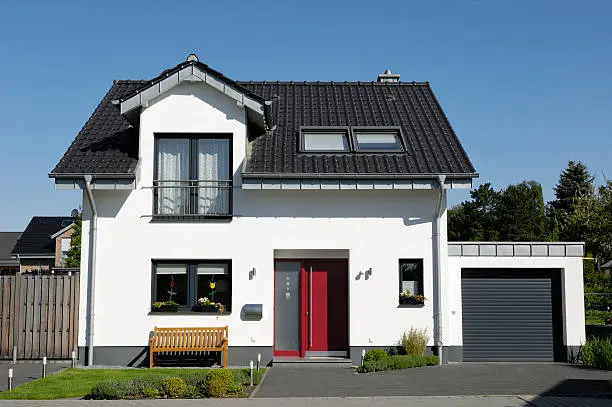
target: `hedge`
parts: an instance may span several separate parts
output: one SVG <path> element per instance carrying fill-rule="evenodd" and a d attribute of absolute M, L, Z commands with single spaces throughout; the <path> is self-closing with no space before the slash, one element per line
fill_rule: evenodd
<path fill-rule="evenodd" d="M 357 371 L 361 373 L 365 373 L 390 370 L 394 370 L 410 368 L 439 365 L 439 358 L 435 356 L 407 355 L 394 355 L 382 359 L 364 362 L 363 365 L 358 367 Z"/>

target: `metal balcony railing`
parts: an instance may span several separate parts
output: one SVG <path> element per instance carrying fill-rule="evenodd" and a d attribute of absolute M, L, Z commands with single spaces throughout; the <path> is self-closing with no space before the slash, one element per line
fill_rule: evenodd
<path fill-rule="evenodd" d="M 154 200 L 154 215 L 166 217 L 203 216 L 231 216 L 232 180 L 153 180 Z"/>

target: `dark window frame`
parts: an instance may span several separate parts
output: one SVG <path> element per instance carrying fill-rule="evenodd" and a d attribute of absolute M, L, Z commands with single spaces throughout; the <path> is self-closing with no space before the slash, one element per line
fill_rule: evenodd
<path fill-rule="evenodd" d="M 179 221 L 184 220 L 188 221 L 199 220 L 230 219 L 233 217 L 233 133 L 170 133 L 156 132 L 154 135 L 154 153 L 153 186 L 159 186 L 158 174 L 159 166 L 158 159 L 159 147 L 159 139 L 185 139 L 189 140 L 189 180 L 196 180 L 198 176 L 198 143 L 200 139 L 224 139 L 228 140 L 228 150 L 229 154 L 228 161 L 229 170 L 228 189 L 229 192 L 228 213 L 216 215 L 206 214 L 183 214 L 179 215 L 163 214 L 158 214 L 158 188 L 153 188 L 152 216 L 153 220 L 170 221 Z M 189 197 L 190 202 L 197 203 L 197 188 L 194 188 Z"/>
<path fill-rule="evenodd" d="M 411 292 L 412 296 L 424 296 L 424 258 L 401 258 L 398 262 L 398 275 L 399 279 L 398 290 L 398 294 L 401 294 L 403 291 L 403 281 L 417 281 L 419 285 L 418 292 L 412 293 Z M 415 272 L 417 276 L 416 280 L 404 280 L 403 275 L 402 265 L 408 263 L 417 263 L 417 269 Z M 424 305 L 422 304 L 412 304 L 415 305 Z M 406 303 L 401 305 L 407 305 Z"/>
<path fill-rule="evenodd" d="M 224 304 L 226 308 L 225 314 L 230 314 L 232 309 L 233 293 L 233 287 L 232 260 L 228 259 L 210 259 L 200 260 L 168 259 L 153 259 L 151 265 L 151 296 L 150 303 L 153 304 L 157 299 L 156 269 L 158 264 L 166 264 L 185 265 L 187 269 L 187 305 L 179 306 L 180 312 L 188 312 L 196 314 L 218 314 L 215 312 L 196 312 L 191 310 L 197 304 L 197 280 L 198 276 L 197 271 L 197 266 L 204 264 L 224 264 L 228 268 L 230 300 L 230 304 Z"/>

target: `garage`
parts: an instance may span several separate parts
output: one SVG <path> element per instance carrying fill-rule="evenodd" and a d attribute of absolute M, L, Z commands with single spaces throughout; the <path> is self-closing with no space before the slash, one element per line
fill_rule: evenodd
<path fill-rule="evenodd" d="M 462 320 L 463 342 L 463 360 L 467 362 L 504 361 L 517 361 L 550 362 L 564 359 L 561 269 L 529 269 L 463 268 L 461 274 Z"/>

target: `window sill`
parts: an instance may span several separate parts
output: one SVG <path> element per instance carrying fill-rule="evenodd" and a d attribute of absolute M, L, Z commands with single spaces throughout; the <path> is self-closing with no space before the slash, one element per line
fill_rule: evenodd
<path fill-rule="evenodd" d="M 230 220 L 234 217 L 231 213 L 226 215 L 162 215 L 152 215 L 152 222 L 164 222 L 168 223 L 175 222 L 204 222 L 225 221 Z"/>
<path fill-rule="evenodd" d="M 220 316 L 228 316 L 232 313 L 228 311 L 222 313 L 218 312 L 206 312 L 194 311 L 182 310 L 177 312 L 167 311 L 150 311 L 147 315 L 178 315 L 183 316 L 187 315 L 191 316 L 196 315 L 204 315 L 209 316 L 213 315 Z"/>
<path fill-rule="evenodd" d="M 415 304 L 407 303 L 405 304 L 398 304 L 397 308 L 422 308 L 426 305 L 425 304 L 421 304 L 413 303 Z"/>

